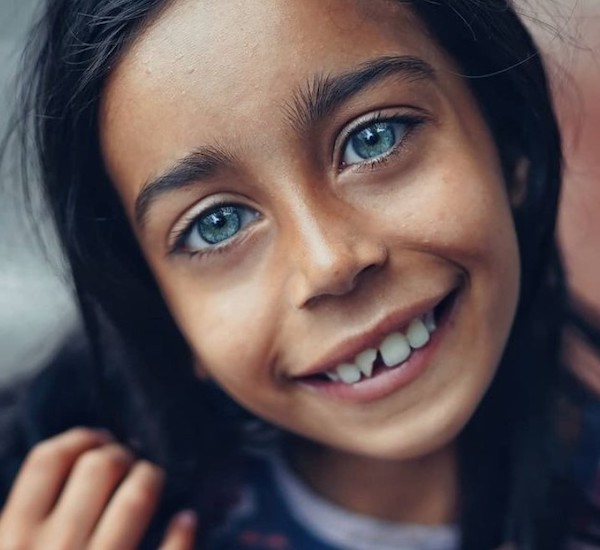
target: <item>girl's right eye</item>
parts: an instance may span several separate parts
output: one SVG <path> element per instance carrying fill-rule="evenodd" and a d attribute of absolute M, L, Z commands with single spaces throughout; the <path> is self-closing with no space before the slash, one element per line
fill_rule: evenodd
<path fill-rule="evenodd" d="M 252 209 L 239 205 L 217 205 L 201 213 L 193 218 L 178 235 L 172 248 L 176 252 L 185 252 L 193 254 L 223 244 L 232 239 L 251 222 L 258 217 L 258 213 Z"/>

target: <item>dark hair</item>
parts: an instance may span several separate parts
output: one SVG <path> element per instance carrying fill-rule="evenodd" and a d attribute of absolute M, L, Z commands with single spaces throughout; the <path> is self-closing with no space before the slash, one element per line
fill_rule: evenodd
<path fill-rule="evenodd" d="M 128 371 L 129 391 L 137 395 L 135 412 L 144 420 L 125 424 L 106 407 L 106 422 L 142 452 L 165 466 L 172 478 L 172 498 L 195 498 L 205 530 L 218 523 L 236 476 L 237 452 L 242 441 L 241 414 L 211 386 L 194 380 L 188 349 L 170 316 L 139 249 L 105 169 L 99 148 L 98 106 L 105 81 L 121 55 L 139 32 L 171 2 L 164 0 L 48 0 L 26 56 L 28 73 L 23 82 L 24 144 L 31 140 L 38 160 L 44 191 L 71 269 L 74 285 L 91 341 L 100 382 L 124 374 L 111 368 L 116 363 Z M 559 369 L 559 338 L 566 315 L 564 277 L 553 236 L 561 176 L 560 140 L 542 61 L 536 47 L 509 0 L 411 0 L 410 5 L 437 42 L 453 57 L 469 84 L 495 138 L 509 186 L 518 162 L 526 161 L 528 167 L 527 188 L 521 205 L 514 212 L 522 265 L 521 290 L 518 313 L 497 378 L 460 438 L 462 495 L 461 518 L 464 550 L 483 550 L 512 539 L 523 549 L 559 547 L 561 526 L 551 483 L 554 477 L 552 410 Z M 193 487 L 195 495 L 186 495 L 186 487 Z"/>

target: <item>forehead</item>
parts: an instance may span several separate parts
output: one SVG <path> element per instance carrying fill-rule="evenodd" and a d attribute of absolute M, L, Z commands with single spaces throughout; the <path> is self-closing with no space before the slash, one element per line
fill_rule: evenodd
<path fill-rule="evenodd" d="M 325 71 L 331 61 L 335 69 L 341 61 L 354 62 L 358 53 L 366 57 L 380 53 L 383 46 L 397 48 L 399 44 L 414 48 L 424 45 L 425 40 L 417 19 L 403 2 L 391 0 L 245 0 L 237 1 L 207 0 L 177 0 L 144 30 L 130 49 L 117 72 L 122 77 L 124 73 L 136 72 L 135 78 L 152 75 L 157 70 L 165 78 L 176 78 L 175 85 L 184 74 L 186 83 L 195 81 L 207 86 L 220 85 L 225 86 L 242 75 L 245 82 L 251 71 L 256 80 L 268 73 L 268 61 L 284 61 L 287 71 L 282 65 L 277 69 L 289 76 L 318 62 Z"/>
<path fill-rule="evenodd" d="M 369 59 L 389 55 L 408 55 L 425 59 L 435 66 L 436 58 L 441 56 L 412 12 L 401 2 L 385 0 L 178 0 L 142 32 L 115 69 L 105 89 L 102 111 L 102 143 L 109 170 L 116 180 L 136 181 L 140 187 L 149 174 L 160 170 L 161 165 L 187 153 L 191 144 L 240 136 L 241 128 L 260 130 L 266 113 L 274 121 L 290 99 L 291 94 L 317 76 L 335 74 L 354 68 Z M 124 162 L 133 157 L 137 159 L 135 164 Z"/>

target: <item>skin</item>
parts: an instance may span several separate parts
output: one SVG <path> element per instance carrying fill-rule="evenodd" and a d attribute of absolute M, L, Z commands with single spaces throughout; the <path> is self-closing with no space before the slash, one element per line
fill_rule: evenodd
<path fill-rule="evenodd" d="M 138 230 L 143 248 L 196 355 L 198 375 L 213 377 L 250 408 L 318 442 L 293 446 L 291 460 L 306 481 L 328 498 L 352 510 L 386 519 L 423 523 L 452 522 L 457 492 L 451 441 L 491 377 L 516 297 L 516 262 L 507 204 L 491 140 L 463 84 L 449 77 L 450 62 L 424 39 L 414 20 L 406 28 L 406 12 L 397 11 L 387 28 L 390 7 L 374 1 L 368 14 L 361 3 L 322 2 L 304 1 L 304 10 L 263 2 L 259 45 L 255 35 L 257 2 L 247 2 L 240 25 L 225 21 L 232 14 L 215 14 L 210 1 L 192 9 L 181 1 L 144 34 L 124 60 L 108 88 L 104 110 L 104 149 L 113 177 L 129 211 L 142 184 L 191 150 L 211 142 L 236 143 L 240 166 L 226 176 L 243 180 L 243 188 L 220 180 L 208 192 L 191 190 L 156 206 L 149 218 L 150 235 Z M 159 468 L 137 460 L 105 434 L 77 429 L 40 444 L 28 456 L 0 519 L 0 548 L 135 548 L 150 520 L 163 480 Z M 401 303 L 435 290 L 449 268 L 448 262 L 468 277 L 467 297 L 451 337 L 430 369 L 432 374 L 384 402 L 369 416 L 336 404 L 322 404 L 283 383 L 280 372 L 308 363 L 346 331 L 359 330 L 392 300 Z M 433 126 L 395 161 L 377 171 L 339 175 L 311 160 L 351 118 L 376 107 L 414 102 L 409 86 L 395 87 L 390 97 L 376 92 L 359 98 L 310 134 L 293 137 L 280 112 L 294 87 L 315 72 L 339 72 L 368 57 L 390 51 L 422 55 L 441 73 L 433 102 Z M 594 19 L 588 19 L 575 29 L 587 41 L 573 61 L 569 50 L 541 32 L 538 38 L 573 76 L 576 90 L 557 73 L 555 84 L 567 155 L 566 188 L 562 203 L 560 231 L 572 287 L 588 303 L 599 306 L 593 236 L 599 218 L 594 215 L 597 128 L 594 90 L 598 87 Z M 257 249 L 235 253 L 232 260 L 168 259 L 160 245 L 173 216 L 223 187 L 254 202 L 269 222 L 266 260 Z M 600 393 L 597 358 L 578 343 L 568 346 L 568 362 L 593 392 Z M 173 520 L 161 550 L 192 549 L 196 521 L 186 512 Z M 384 181 L 406 187 L 392 197 L 380 190 L 378 202 L 361 193 L 360 186 Z M 357 207 L 358 201 L 378 210 L 379 217 Z M 453 355 L 465 357 L 460 373 L 452 361 Z M 349 235 L 362 246 L 352 249 L 342 237 Z M 593 17 L 592 1 L 577 6 Z M 486 352 L 472 346 L 479 340 L 491 346 Z M 246 257 L 243 274 L 237 274 L 235 265 Z M 470 387 L 442 387 L 456 386 L 475 376 Z M 357 211 L 352 217 L 342 207 L 349 205 Z M 218 289 L 220 303 L 207 296 Z M 451 222 L 458 211 L 462 227 Z M 485 310 L 500 314 L 487 320 Z M 432 187 L 436 179 L 446 187 Z M 343 34 L 352 33 L 351 45 Z"/>
<path fill-rule="evenodd" d="M 476 103 L 451 60 L 431 40 L 407 8 L 388 1 L 306 0 L 291 2 L 247 0 L 229 3 L 226 11 L 217 0 L 179 0 L 144 30 L 116 67 L 104 91 L 101 113 L 101 143 L 106 165 L 171 312 L 189 343 L 198 377 L 210 377 L 243 406 L 299 436 L 289 451 L 292 464 L 307 483 L 327 498 L 351 510 L 388 520 L 436 525 L 455 521 L 458 497 L 454 442 L 492 381 L 513 320 L 518 299 L 519 263 L 508 188 L 519 189 L 520 181 L 504 181 L 496 149 Z M 102 436 L 82 431 L 61 435 L 35 449 L 23 468 L 0 520 L 0 534 L 11 534 L 13 546 L 39 548 L 77 531 L 62 547 L 75 548 L 134 548 L 152 513 L 161 484 L 159 469 L 137 462 L 124 450 Z M 384 397 L 359 404 L 325 396 L 297 380 L 350 338 L 364 335 L 386 317 L 459 288 L 452 319 L 425 368 L 413 381 Z M 431 78 L 397 75 L 376 79 L 314 122 L 298 116 L 298 99 L 315 79 L 355 72 L 371 61 L 393 56 L 416 57 L 431 68 Z M 188 246 L 173 252 L 173 232 L 217 200 L 241 205 L 253 213 L 240 233 L 214 251 L 191 254 Z M 181 158 L 211 146 L 228 160 L 217 172 L 154 198 L 141 222 L 135 208 L 149 183 L 169 171 Z M 411 124 L 394 122 L 399 140 L 385 161 L 350 164 L 347 143 L 348 133 L 372 117 L 413 117 Z M 164 550 L 191 549 L 195 522 L 186 514 L 175 519 L 165 538 Z M 77 506 L 86 490 L 94 497 L 84 511 Z M 90 462 L 96 469 L 94 490 L 88 486 Z M 128 494 L 146 494 L 133 508 Z"/>
<path fill-rule="evenodd" d="M 317 444 L 310 453 L 295 456 L 296 467 L 315 488 L 340 504 L 356 509 L 360 489 L 367 484 L 374 501 L 361 511 L 392 519 L 437 523 L 453 519 L 456 496 L 453 440 L 475 409 L 492 379 L 512 323 L 518 296 L 518 254 L 509 201 L 494 144 L 472 96 L 450 61 L 406 9 L 385 1 L 357 2 L 311 0 L 300 2 L 237 2 L 225 11 L 218 1 L 178 1 L 146 29 L 115 70 L 104 94 L 101 136 L 106 165 L 165 298 L 194 355 L 198 374 L 215 379 L 233 398 L 257 414 Z M 324 397 L 296 381 L 345 339 L 365 332 L 386 315 L 451 290 L 461 282 L 460 302 L 451 327 L 423 374 L 390 396 L 362 406 Z M 429 63 L 435 74 L 433 81 L 384 78 L 346 101 L 324 119 L 298 128 L 290 114 L 295 96 L 319 75 L 336 75 L 354 70 L 371 59 L 408 54 Z M 343 132 L 356 120 L 380 111 L 387 116 L 421 113 L 424 119 L 388 161 L 374 166 L 341 166 Z M 258 216 L 216 253 L 169 253 L 173 230 L 217 199 L 250 207 Z M 143 225 L 136 220 L 135 205 L 145 186 L 191 152 L 208 147 L 218 148 L 230 160 L 222 170 L 185 188 L 162 194 L 146 211 Z M 358 460 L 370 474 L 363 480 L 352 465 Z M 388 502 L 407 502 L 401 511 L 389 510 Z"/>
<path fill-rule="evenodd" d="M 159 468 L 145 461 L 138 460 L 126 449 L 115 442 L 109 434 L 78 427 L 41 443 L 32 450 L 21 469 L 0 517 L 0 549 L 20 549 L 35 550 L 40 549 L 133 550 L 138 547 L 156 508 L 164 477 Z M 195 518 L 189 513 L 183 513 L 173 518 L 159 550 L 192 550 L 195 536 Z"/>
<path fill-rule="evenodd" d="M 548 50 L 555 68 L 554 86 L 565 144 L 566 167 L 564 188 L 559 219 L 559 233 L 570 285 L 575 296 L 595 312 L 600 312 L 600 256 L 598 252 L 598 236 L 600 232 L 600 218 L 597 214 L 597 206 L 600 202 L 600 161 L 598 155 L 600 144 L 600 108 L 597 101 L 600 90 L 600 40 L 598 36 L 598 23 L 600 19 L 600 6 L 591 0 L 580 2 L 572 6 L 565 0 L 560 3 L 575 13 L 567 20 L 565 32 L 566 41 L 573 37 L 574 44 L 564 44 L 565 40 L 554 44 L 551 37 L 538 31 Z M 596 395 L 600 395 L 600 357 L 576 337 L 568 337 L 566 349 L 566 362 L 580 380 Z M 567 71 L 567 78 L 561 71 Z"/>

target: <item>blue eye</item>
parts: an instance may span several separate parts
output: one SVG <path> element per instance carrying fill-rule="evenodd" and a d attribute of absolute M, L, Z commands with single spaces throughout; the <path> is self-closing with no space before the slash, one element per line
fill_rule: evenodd
<path fill-rule="evenodd" d="M 235 205 L 220 205 L 202 213 L 191 223 L 178 240 L 177 246 L 189 252 L 194 252 L 220 244 L 232 238 L 258 216 L 257 212 L 246 207 Z"/>
<path fill-rule="evenodd" d="M 342 164 L 346 166 L 379 159 L 388 155 L 398 144 L 403 139 L 409 128 L 409 123 L 394 121 L 391 120 L 374 122 L 350 134 L 345 144 L 342 159 Z"/>

